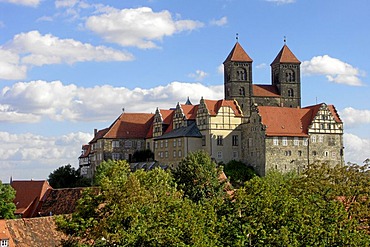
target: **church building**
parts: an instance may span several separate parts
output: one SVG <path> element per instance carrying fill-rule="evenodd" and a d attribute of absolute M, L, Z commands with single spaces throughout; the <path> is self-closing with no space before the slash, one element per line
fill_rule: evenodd
<path fill-rule="evenodd" d="M 93 176 L 94 171 L 101 161 L 111 159 L 125 159 L 131 163 L 136 162 L 133 158 L 135 152 L 150 149 L 154 154 L 154 161 L 159 165 L 170 167 L 176 167 L 183 157 L 192 152 L 199 150 L 205 150 L 217 162 L 227 163 L 232 160 L 239 160 L 253 167 L 259 175 L 264 176 L 270 170 L 278 170 L 283 172 L 292 171 L 299 173 L 310 164 L 316 162 L 327 163 L 333 166 L 344 164 L 343 141 L 343 124 L 334 106 L 322 103 L 311 106 L 301 107 L 301 87 L 300 62 L 285 43 L 271 64 L 271 84 L 254 85 L 252 75 L 253 61 L 237 41 L 224 62 L 224 99 L 216 100 L 200 99 L 199 103 L 194 105 L 189 100 L 184 104 L 178 104 L 172 109 L 156 109 L 155 114 L 141 113 L 123 113 L 106 129 L 95 131 L 95 135 L 89 144 L 83 146 L 83 152 L 79 158 L 82 174 L 88 177 Z"/>

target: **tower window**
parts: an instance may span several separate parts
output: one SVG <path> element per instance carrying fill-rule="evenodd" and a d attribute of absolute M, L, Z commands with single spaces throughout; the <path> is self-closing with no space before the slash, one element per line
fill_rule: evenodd
<path fill-rule="evenodd" d="M 242 86 L 239 90 L 239 92 L 241 96 L 245 96 L 245 88 L 243 87 Z"/>
<path fill-rule="evenodd" d="M 293 89 L 289 88 L 291 89 L 288 89 L 288 97 L 294 97 L 294 93 Z"/>
<path fill-rule="evenodd" d="M 247 80 L 246 79 L 246 71 L 243 69 L 239 69 L 237 72 L 237 79 L 243 81 Z"/>
<path fill-rule="evenodd" d="M 286 74 L 286 81 L 289 82 L 294 82 L 295 80 L 295 75 L 294 71 L 290 70 L 287 70 L 285 76 Z"/>

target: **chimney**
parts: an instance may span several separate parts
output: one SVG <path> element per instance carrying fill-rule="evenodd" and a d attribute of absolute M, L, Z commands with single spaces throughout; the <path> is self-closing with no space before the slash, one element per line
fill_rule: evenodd
<path fill-rule="evenodd" d="M 94 138 L 96 136 L 98 131 L 96 130 L 98 129 L 94 129 Z"/>

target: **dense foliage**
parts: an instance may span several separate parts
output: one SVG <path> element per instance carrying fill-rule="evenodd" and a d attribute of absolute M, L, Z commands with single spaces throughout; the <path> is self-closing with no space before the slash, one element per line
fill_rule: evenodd
<path fill-rule="evenodd" d="M 9 185 L 3 185 L 0 179 L 0 219 L 9 219 L 14 218 L 14 213 L 16 209 L 16 207 L 13 201 L 15 197 L 15 190 Z"/>
<path fill-rule="evenodd" d="M 86 187 L 91 185 L 91 181 L 88 179 L 81 177 L 79 171 L 75 170 L 76 169 L 69 164 L 68 165 L 62 166 L 58 168 L 51 173 L 49 174 L 48 181 L 51 187 L 52 186 L 54 189 L 63 188 Z"/>
<path fill-rule="evenodd" d="M 78 210 L 71 216 L 58 218 L 59 229 L 69 234 L 70 238 L 64 246 L 222 246 L 367 246 L 370 241 L 368 231 L 370 210 L 370 173 L 367 166 L 351 166 L 331 168 L 325 165 L 312 165 L 301 175 L 272 172 L 265 177 L 255 176 L 229 196 L 225 192 L 225 185 L 219 179 L 220 170 L 205 153 L 199 152 L 190 155 L 183 160 L 177 170 L 173 173 L 159 169 L 146 172 L 141 170 L 132 173 L 125 161 L 109 161 L 102 164 L 97 172 L 96 183 L 100 188 L 100 193 L 87 193 L 79 203 Z"/>
<path fill-rule="evenodd" d="M 256 176 L 256 174 L 253 168 L 254 167 L 248 166 L 242 162 L 241 161 L 231 160 L 231 161 L 227 163 L 224 167 L 224 171 L 226 175 L 229 179 L 231 183 L 235 188 L 239 188 L 241 186 L 247 181 L 251 179 Z"/>

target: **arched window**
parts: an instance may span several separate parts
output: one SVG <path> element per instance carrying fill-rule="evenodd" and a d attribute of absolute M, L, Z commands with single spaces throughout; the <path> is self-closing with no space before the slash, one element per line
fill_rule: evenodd
<path fill-rule="evenodd" d="M 243 87 L 242 86 L 239 90 L 239 92 L 241 96 L 245 96 L 245 88 Z"/>
<path fill-rule="evenodd" d="M 286 81 L 289 82 L 294 82 L 295 80 L 295 74 L 293 70 L 287 70 L 286 73 Z"/>
<path fill-rule="evenodd" d="M 288 88 L 288 97 L 294 97 L 294 90 L 290 88 L 289 90 Z"/>
<path fill-rule="evenodd" d="M 246 70 L 244 69 L 238 69 L 237 72 L 237 79 L 243 81 L 247 80 L 246 79 Z"/>

